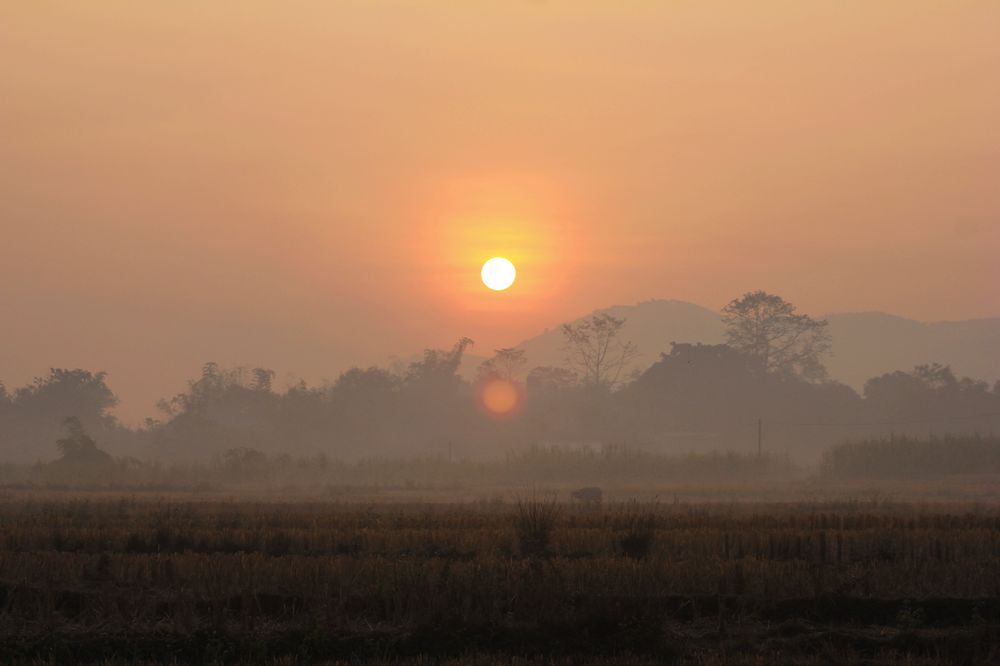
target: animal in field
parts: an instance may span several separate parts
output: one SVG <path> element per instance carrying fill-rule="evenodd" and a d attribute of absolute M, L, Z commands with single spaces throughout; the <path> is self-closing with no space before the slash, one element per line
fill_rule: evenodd
<path fill-rule="evenodd" d="M 571 498 L 574 500 L 579 501 L 585 504 L 597 504 L 602 501 L 603 495 L 601 488 L 597 487 L 584 487 L 571 492 Z"/>

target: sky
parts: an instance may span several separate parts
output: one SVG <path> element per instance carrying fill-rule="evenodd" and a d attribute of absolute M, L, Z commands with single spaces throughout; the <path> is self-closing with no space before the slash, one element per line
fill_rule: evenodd
<path fill-rule="evenodd" d="M 55 366 L 107 370 L 127 422 L 155 414 L 154 401 L 180 391 L 205 361 L 274 368 L 281 383 L 332 378 L 349 365 L 381 363 L 470 336 L 481 354 L 604 306 L 665 297 L 717 308 L 750 289 L 777 292 L 809 313 L 879 310 L 926 321 L 1000 316 L 1000 3 L 952 1 L 541 1 L 491 0 L 216 2 L 188 0 L 31 1 L 0 6 L 0 379 L 13 388 Z M 512 290 L 492 293 L 478 281 L 481 262 L 498 254 L 515 261 L 519 277 Z"/>

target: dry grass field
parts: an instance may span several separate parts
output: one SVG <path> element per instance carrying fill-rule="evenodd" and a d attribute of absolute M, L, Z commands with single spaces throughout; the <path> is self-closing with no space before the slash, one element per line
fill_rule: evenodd
<path fill-rule="evenodd" d="M 542 493 L 520 501 L 436 502 L 363 502 L 114 496 L 70 498 L 30 493 L 8 496 L 0 505 L 0 660 L 4 663 L 310 663 L 339 661 L 421 663 L 622 663 L 996 663 L 1000 658 L 1000 507 L 973 503 L 906 503 L 866 500 L 814 502 L 607 502 L 599 506 L 571 505 Z"/>

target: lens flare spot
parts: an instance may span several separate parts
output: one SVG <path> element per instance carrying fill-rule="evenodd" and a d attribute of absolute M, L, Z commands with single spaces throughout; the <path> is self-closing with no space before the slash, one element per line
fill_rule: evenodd
<path fill-rule="evenodd" d="M 521 395 L 517 385 L 510 381 L 502 379 L 490 379 L 481 387 L 480 398 L 482 406 L 489 412 L 498 416 L 510 414 L 518 407 L 521 401 Z"/>

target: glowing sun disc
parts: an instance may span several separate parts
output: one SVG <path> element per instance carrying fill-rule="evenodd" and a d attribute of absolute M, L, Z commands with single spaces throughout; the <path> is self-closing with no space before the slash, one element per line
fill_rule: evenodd
<path fill-rule="evenodd" d="M 489 288 L 496 291 L 501 291 L 510 287 L 516 279 L 516 270 L 513 264 L 508 259 L 501 257 L 494 257 L 485 262 L 481 271 L 481 277 L 484 284 Z"/>

